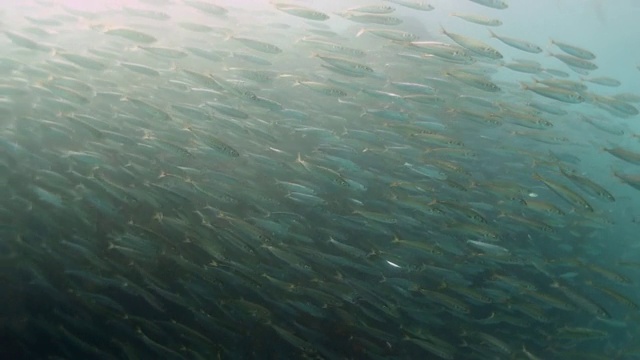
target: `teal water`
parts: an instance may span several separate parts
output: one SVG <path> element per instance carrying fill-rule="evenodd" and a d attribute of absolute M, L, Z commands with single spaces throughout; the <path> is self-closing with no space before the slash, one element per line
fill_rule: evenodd
<path fill-rule="evenodd" d="M 638 126 L 640 47 L 634 27 L 640 8 L 634 1 L 397 0 L 391 1 L 234 1 L 152 0 L 96 2 L 10 1 L 0 11 L 0 182 L 4 191 L 0 203 L 0 355 L 11 359 L 640 359 L 638 321 L 640 133 Z"/>

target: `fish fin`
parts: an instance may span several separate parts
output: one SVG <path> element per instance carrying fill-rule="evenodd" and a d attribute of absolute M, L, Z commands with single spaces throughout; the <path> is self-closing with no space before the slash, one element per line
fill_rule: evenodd
<path fill-rule="evenodd" d="M 443 26 L 444 25 L 440 24 L 440 33 L 444 35 L 447 35 L 448 37 L 448 34 L 446 30 Z"/>
<path fill-rule="evenodd" d="M 439 202 L 438 200 L 434 198 L 434 199 L 427 204 L 427 206 L 437 205 Z"/>

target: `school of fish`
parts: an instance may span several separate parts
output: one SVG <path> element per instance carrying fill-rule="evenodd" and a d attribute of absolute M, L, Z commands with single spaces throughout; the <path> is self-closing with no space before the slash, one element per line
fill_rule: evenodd
<path fill-rule="evenodd" d="M 91 11 L 49 0 L 27 0 L 0 11 L 0 182 L 4 190 L 0 205 L 0 354 L 7 359 L 546 359 L 626 360 L 640 358 L 639 302 L 640 248 L 636 242 L 640 159 L 637 125 L 640 94 L 615 90 L 629 80 L 607 76 L 611 69 L 590 46 L 554 36 L 544 45 L 502 31 L 517 0 L 455 0 L 466 12 L 439 13 L 443 0 L 265 1 L 254 3 L 193 0 L 141 0 Z"/>

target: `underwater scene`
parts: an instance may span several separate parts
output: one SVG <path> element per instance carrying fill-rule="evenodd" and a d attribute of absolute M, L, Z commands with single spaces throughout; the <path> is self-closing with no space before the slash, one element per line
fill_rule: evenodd
<path fill-rule="evenodd" d="M 0 343 L 1 359 L 534 359 L 640 360 L 640 39 L 640 2 L 592 0 L 243 0 L 4 0 L 0 12 Z"/>

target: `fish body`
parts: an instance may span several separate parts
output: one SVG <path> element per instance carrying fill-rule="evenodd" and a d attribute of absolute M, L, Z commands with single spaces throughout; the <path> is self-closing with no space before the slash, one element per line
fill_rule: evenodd
<path fill-rule="evenodd" d="M 593 60 L 597 57 L 590 51 L 582 48 L 563 42 L 555 40 L 551 40 L 551 44 L 556 46 L 569 55 L 585 60 Z"/>
<path fill-rule="evenodd" d="M 104 32 L 107 35 L 114 36 L 126 39 L 134 42 L 148 44 L 152 43 L 157 41 L 157 38 L 151 35 L 131 29 L 127 28 L 113 28 L 115 29 L 110 29 Z"/>
<path fill-rule="evenodd" d="M 366 33 L 372 34 L 376 36 L 390 40 L 401 42 L 409 42 L 417 40 L 419 37 L 415 34 L 403 31 L 390 29 L 368 28 L 364 28 L 359 30 L 355 37 L 358 37 Z"/>
<path fill-rule="evenodd" d="M 542 52 L 542 48 L 530 42 L 523 40 L 509 37 L 501 36 L 496 34 L 490 29 L 490 34 L 492 38 L 495 38 L 508 45 L 514 48 L 530 53 L 534 53 L 534 54 Z"/>
<path fill-rule="evenodd" d="M 614 170 L 613 175 L 628 185 L 638 190 L 640 190 L 640 175 L 636 175 L 626 174 L 615 171 Z"/>
<path fill-rule="evenodd" d="M 619 147 L 612 147 L 610 148 L 603 148 L 603 150 L 614 156 L 619 159 L 635 165 L 640 165 L 640 153 L 629 150 L 625 148 Z"/>
<path fill-rule="evenodd" d="M 522 84 L 523 89 L 530 91 L 542 96 L 560 101 L 565 103 L 576 104 L 581 103 L 585 101 L 584 97 L 577 92 L 568 90 L 562 88 L 552 87 L 533 85 Z"/>
<path fill-rule="evenodd" d="M 585 60 L 581 58 L 569 55 L 563 54 L 558 54 L 552 53 L 551 55 L 564 63 L 569 66 L 575 68 L 589 71 L 598 69 L 597 65 L 588 60 Z"/>
<path fill-rule="evenodd" d="M 542 182 L 550 189 L 562 198 L 577 208 L 590 212 L 594 211 L 590 204 L 581 196 L 577 193 L 562 184 L 549 179 L 544 178 L 537 174 L 533 177 Z"/>
<path fill-rule="evenodd" d="M 468 73 L 461 71 L 450 71 L 445 74 L 463 83 L 484 91 L 493 93 L 500 92 L 501 88 L 486 77 Z"/>
<path fill-rule="evenodd" d="M 501 0 L 470 0 L 471 2 L 491 8 L 501 10 L 507 9 L 508 5 L 505 1 Z"/>
<path fill-rule="evenodd" d="M 607 201 L 614 202 L 615 200 L 614 196 L 608 191 L 604 188 L 586 177 L 581 176 L 567 170 L 561 167 L 560 170 L 563 175 L 575 184 L 583 189 L 588 192 L 592 194 L 607 200 Z"/>
<path fill-rule="evenodd" d="M 231 39 L 241 43 L 247 47 L 257 51 L 269 54 L 278 54 L 282 52 L 282 49 L 279 47 L 270 43 L 250 38 L 234 36 L 231 36 Z"/>
<path fill-rule="evenodd" d="M 499 19 L 483 16 L 484 15 L 465 13 L 452 13 L 451 16 L 457 17 L 469 22 L 481 25 L 495 27 L 500 26 L 504 23 Z"/>
<path fill-rule="evenodd" d="M 275 5 L 277 9 L 288 14 L 299 17 L 304 18 L 308 20 L 319 21 L 325 21 L 329 19 L 329 15 L 319 11 L 301 6 L 290 4 L 280 3 Z"/>
<path fill-rule="evenodd" d="M 402 19 L 392 16 L 377 14 L 364 13 L 347 11 L 340 14 L 344 18 L 357 23 L 370 24 L 386 25 L 390 26 L 399 25 L 403 23 Z"/>
<path fill-rule="evenodd" d="M 503 58 L 502 54 L 498 51 L 489 45 L 479 40 L 459 34 L 446 31 L 444 28 L 441 28 L 441 32 L 459 45 L 465 48 L 475 54 L 475 55 L 483 57 L 494 60 L 498 60 Z"/>
<path fill-rule="evenodd" d="M 401 6 L 415 10 L 424 11 L 431 11 L 435 8 L 430 3 L 422 0 L 385 0 L 396 4 L 401 5 Z"/>

